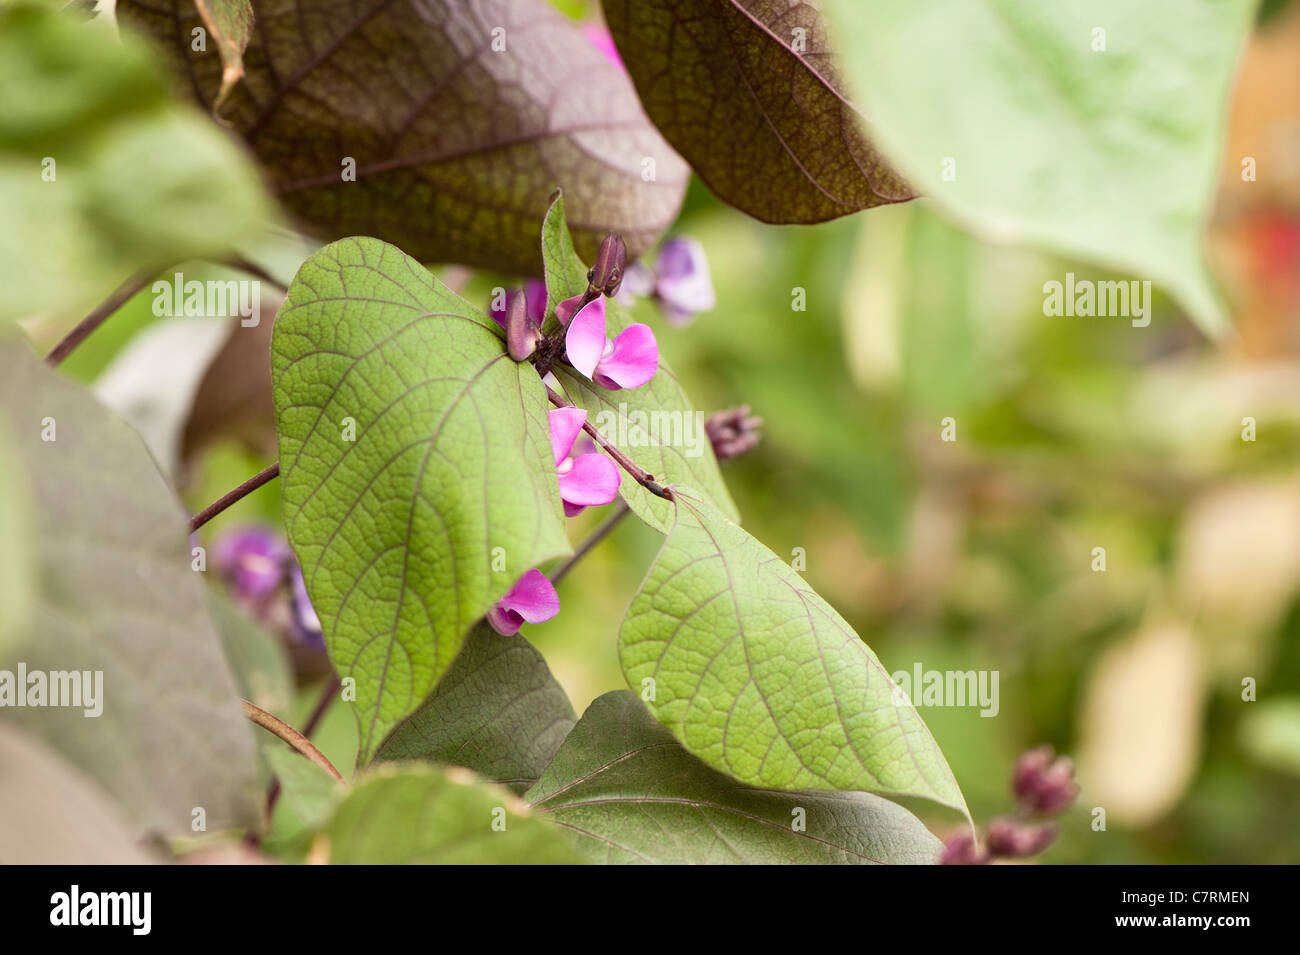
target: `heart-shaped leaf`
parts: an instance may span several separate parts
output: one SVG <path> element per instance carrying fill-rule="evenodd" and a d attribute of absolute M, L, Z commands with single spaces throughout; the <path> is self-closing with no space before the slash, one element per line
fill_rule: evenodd
<path fill-rule="evenodd" d="M 958 786 L 929 730 L 873 653 L 844 620 L 781 559 L 691 491 L 676 488 L 676 521 L 626 616 L 619 635 L 620 662 L 629 684 L 648 700 L 651 711 L 690 751 L 709 765 L 745 783 L 766 788 L 861 790 L 889 795 L 922 796 L 966 812 Z"/>
<path fill-rule="evenodd" d="M 459 768 L 445 770 L 421 763 L 383 763 L 368 771 L 342 801 L 323 833 L 328 839 L 330 864 L 390 865 L 395 864 L 581 864 L 584 860 L 573 852 L 557 827 L 530 811 L 528 806 L 506 790 L 477 779 L 472 772 Z"/>
<path fill-rule="evenodd" d="M 842 61 L 846 75 L 873 124 L 873 137 L 910 180 L 973 229 L 995 239 L 1030 241 L 1151 280 L 1172 292 L 1206 331 L 1222 330 L 1225 318 L 1203 261 L 1200 232 L 1211 202 L 1222 149 L 1225 104 L 1243 39 L 1252 21 L 1254 2 L 1216 0 L 1180 5 L 1175 13 L 1160 5 L 1107 0 L 1090 3 L 1043 3 L 1036 0 L 945 1 L 918 3 L 911 0 L 827 0 L 828 17 L 845 38 Z"/>
<path fill-rule="evenodd" d="M 428 700 L 393 732 L 376 753 L 376 760 L 420 759 L 466 767 L 520 795 L 536 781 L 575 724 L 576 717 L 568 697 L 552 675 L 540 653 L 522 636 L 501 636 L 482 624 L 468 635 L 465 645 Z"/>
<path fill-rule="evenodd" d="M 440 284 L 426 269 L 396 248 L 374 239 L 352 238 L 329 245 L 303 263 L 274 326 L 272 360 L 283 496 L 287 534 L 303 568 L 309 595 L 322 622 L 329 654 L 341 676 L 354 678 L 362 763 L 394 726 L 417 707 L 451 664 L 470 629 L 528 568 L 569 552 L 550 443 L 545 390 L 532 367 L 511 361 L 490 319 Z"/>
<path fill-rule="evenodd" d="M 704 425 L 705 414 L 695 410 L 670 368 L 662 360 L 652 381 L 638 388 L 607 391 L 564 364 L 557 364 L 553 370 L 570 402 L 588 411 L 588 421 L 661 484 L 686 483 L 705 495 L 731 519 L 740 520 L 725 484 Z M 565 222 L 564 196 L 555 197 L 543 226 L 542 241 L 548 297 L 548 328 L 559 329 L 553 314 L 555 302 L 583 293 L 587 289 L 586 269 L 574 249 Z M 650 493 L 635 481 L 622 480 L 619 493 L 641 520 L 665 534 L 673 523 L 673 509 L 669 502 Z M 614 299 L 606 299 L 607 336 L 613 338 L 631 322 L 625 311 Z"/>
<path fill-rule="evenodd" d="M 617 690 L 593 702 L 541 778 L 524 798 L 572 834 L 576 848 L 595 863 L 632 862 L 667 864 L 768 864 L 869 863 L 924 864 L 938 861 L 941 843 L 907 810 L 875 795 L 857 792 L 779 792 L 738 784 L 685 751 L 671 733 L 654 719 L 631 692 Z"/>
<path fill-rule="evenodd" d="M 652 3 L 629 0 L 604 0 L 605 18 L 650 119 L 722 200 L 761 220 L 776 223 L 816 223 L 885 203 L 907 200 L 914 194 L 866 140 L 861 117 L 847 98 L 828 42 L 828 31 L 817 5 L 791 0 L 662 0 Z"/>
<path fill-rule="evenodd" d="M 0 337 L 0 419 L 17 453 L 19 473 L 32 494 L 31 531 L 38 588 L 28 634 L 11 655 L 25 666 L 29 684 L 19 690 L 31 698 L 38 672 L 47 706 L 0 708 L 0 717 L 17 721 L 99 782 L 121 805 L 134 825 L 163 832 L 189 832 L 194 809 L 203 808 L 207 829 L 257 825 L 255 742 L 239 710 L 235 691 L 210 614 L 204 584 L 192 567 L 184 513 L 137 434 L 79 387 L 46 368 L 13 332 Z M 82 705 L 48 706 L 57 690 L 48 673 L 58 670 L 60 699 L 79 699 Z"/>
<path fill-rule="evenodd" d="M 630 80 L 545 0 L 487 0 L 472 4 L 448 0 L 393 3 L 388 0 L 256 0 L 257 27 L 244 55 L 245 79 L 231 90 L 221 112 L 258 155 L 282 201 L 313 230 L 327 238 L 367 233 L 395 243 L 422 261 L 453 261 L 521 274 L 538 274 L 542 265 L 534 237 L 554 188 L 565 187 L 574 206 L 579 248 L 592 255 L 606 231 L 622 232 L 635 255 L 649 248 L 677 215 L 689 170 L 645 117 Z M 118 0 L 118 16 L 157 38 L 181 88 L 209 106 L 222 83 L 219 58 L 190 49 L 190 29 L 200 25 L 192 5 L 182 0 L 152 3 Z"/>

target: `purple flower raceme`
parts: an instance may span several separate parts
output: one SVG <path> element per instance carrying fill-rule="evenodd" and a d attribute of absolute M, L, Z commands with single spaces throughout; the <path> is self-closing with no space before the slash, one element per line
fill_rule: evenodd
<path fill-rule="evenodd" d="M 556 306 L 557 318 L 566 326 L 565 347 L 569 363 L 580 373 L 606 389 L 615 390 L 640 387 L 650 381 L 658 370 L 658 346 L 652 330 L 641 322 L 629 325 L 612 340 L 606 338 L 606 306 L 604 297 L 596 297 L 574 313 L 581 300 L 581 295 L 561 302 Z"/>
<path fill-rule="evenodd" d="M 535 568 L 525 573 L 486 615 L 487 623 L 499 634 L 509 636 L 518 632 L 523 623 L 540 623 L 553 618 L 559 613 L 560 605 L 557 593 L 548 578 Z"/>
<path fill-rule="evenodd" d="M 567 407 L 551 410 L 549 414 L 549 427 L 554 460 L 558 476 L 560 492 L 566 516 L 573 517 L 589 506 L 598 506 L 610 503 L 617 497 L 621 476 L 614 462 L 599 452 L 573 454 L 574 448 L 588 414 L 583 408 Z"/>

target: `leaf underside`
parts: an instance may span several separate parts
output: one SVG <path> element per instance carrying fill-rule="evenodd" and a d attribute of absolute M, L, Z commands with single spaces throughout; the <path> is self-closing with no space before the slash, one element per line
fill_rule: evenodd
<path fill-rule="evenodd" d="M 510 361 L 490 321 L 400 250 L 372 238 L 337 241 L 306 260 L 274 325 L 272 361 L 287 536 L 303 567 L 308 592 L 323 625 L 327 648 L 341 676 L 355 678 L 361 761 L 366 761 L 393 726 L 421 703 L 457 655 L 467 632 L 528 568 L 569 552 L 549 440 L 545 391 L 533 368 Z"/>

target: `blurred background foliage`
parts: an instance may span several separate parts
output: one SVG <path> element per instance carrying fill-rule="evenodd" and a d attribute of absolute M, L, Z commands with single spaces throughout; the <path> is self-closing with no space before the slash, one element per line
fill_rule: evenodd
<path fill-rule="evenodd" d="M 1125 319 L 1044 317 L 1042 285 L 1065 277 L 1112 279 L 1077 263 L 982 243 L 948 224 L 925 199 L 808 228 L 763 226 L 730 209 L 693 182 L 675 232 L 698 239 L 708 254 L 719 306 L 683 329 L 667 325 L 647 300 L 635 307 L 700 409 L 748 404 L 766 421 L 759 449 L 723 468 L 747 528 L 780 555 L 806 554 L 806 578 L 856 627 L 890 670 L 999 670 L 1000 711 L 984 719 L 977 708 L 923 708 L 978 821 L 1010 808 L 1009 773 L 1018 752 L 1044 741 L 1077 758 L 1083 792 L 1044 863 L 1294 862 L 1300 855 L 1300 453 L 1300 72 L 1300 5 L 1268 2 L 1245 55 L 1233 104 L 1210 246 L 1238 334 L 1222 344 L 1210 343 L 1158 293 L 1149 328 L 1132 328 Z M 561 616 L 528 631 L 580 711 L 599 694 L 624 685 L 614 650 L 617 624 L 659 544 L 656 533 L 627 520 L 561 587 Z M 245 417 L 178 446 L 174 469 L 187 507 L 195 511 L 273 460 L 256 394 Z M 147 290 L 83 345 L 63 367 L 76 378 L 95 383 L 158 325 Z M 279 489 L 271 483 L 204 528 L 205 542 L 242 523 L 279 521 Z M 356 744 L 347 708 L 333 707 L 315 737 L 336 765 L 351 766 Z M 249 256 L 285 280 L 305 253 L 282 235 Z M 522 279 L 435 269 L 474 302 Z M 301 726 L 320 692 L 314 682 L 300 687 L 280 715 Z M 225 368 L 221 382 L 258 381 L 268 370 L 249 359 Z M 277 810 L 279 839 L 292 844 L 296 817 L 283 800 Z M 595 508 L 571 523 L 574 542 L 606 516 Z M 953 816 L 915 806 L 941 835 L 958 824 Z M 1243 183 L 1239 157 L 1250 155 L 1269 173 Z M 577 19 L 590 15 L 588 4 L 566 0 L 555 5 Z M 143 409 L 164 399 L 146 391 L 122 400 Z M 1106 831 L 1092 830 L 1093 806 L 1107 809 Z M 941 441 L 942 420 L 955 419 L 956 442 Z M 1247 679 L 1258 699 L 1242 700 Z M 1249 417 L 1256 440 L 1242 440 Z"/>

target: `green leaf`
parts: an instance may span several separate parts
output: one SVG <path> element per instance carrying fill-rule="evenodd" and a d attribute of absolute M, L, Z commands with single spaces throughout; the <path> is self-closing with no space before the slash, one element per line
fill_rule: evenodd
<path fill-rule="evenodd" d="M 583 860 L 572 851 L 558 829 L 536 815 L 516 797 L 505 790 L 478 780 L 472 773 L 462 769 L 445 770 L 417 763 L 382 763 L 366 773 L 339 806 L 325 831 L 329 839 L 331 864 L 580 864 Z"/>
<path fill-rule="evenodd" d="M 932 863 L 938 859 L 942 844 L 908 811 L 877 796 L 856 792 L 780 792 L 741 785 L 690 755 L 629 691 L 615 691 L 593 702 L 542 777 L 524 798 L 572 834 L 575 847 L 595 863 L 713 864 Z"/>
<path fill-rule="evenodd" d="M 28 671 L 100 671 L 99 716 L 86 716 L 86 707 L 3 708 L 0 717 L 20 723 L 89 774 L 121 803 L 135 825 L 163 832 L 189 831 L 193 808 L 204 808 L 208 830 L 257 824 L 255 744 L 241 711 L 209 612 L 204 584 L 192 567 L 184 514 L 138 436 L 79 387 L 46 368 L 13 332 L 0 339 L 0 420 L 16 444 L 22 475 L 34 497 L 30 518 L 38 552 L 36 605 L 29 635 L 19 651 Z"/>
<path fill-rule="evenodd" d="M 137 839 L 105 792 L 95 782 L 33 736 L 0 723 L 0 826 L 0 865 L 136 865 L 157 862 L 137 844 Z"/>
<path fill-rule="evenodd" d="M 536 780 L 575 725 L 576 717 L 567 695 L 551 674 L 541 654 L 522 636 L 501 636 L 482 623 L 471 631 L 464 646 L 428 700 L 393 732 L 376 753 L 376 760 L 421 759 L 465 767 L 521 795 Z"/>
<path fill-rule="evenodd" d="M 355 679 L 361 762 L 365 762 L 391 729 L 422 702 L 458 653 L 467 632 L 528 568 L 569 552 L 550 444 L 545 390 L 532 367 L 511 362 L 493 323 L 398 249 L 374 239 L 352 238 L 329 245 L 303 263 L 274 326 L 272 360 L 284 510 L 288 536 L 304 570 L 309 595 L 322 622 L 329 653 L 341 677 Z"/>
<path fill-rule="evenodd" d="M 304 826 L 314 829 L 324 825 L 334 807 L 347 791 L 345 785 L 341 784 L 322 768 L 278 741 L 266 743 L 263 750 L 273 773 L 279 781 L 284 800 Z"/>
<path fill-rule="evenodd" d="M 637 389 L 605 390 L 577 373 L 565 363 L 552 368 L 570 402 L 588 411 L 588 421 L 662 485 L 686 484 L 699 490 L 733 521 L 740 518 L 720 473 L 704 424 L 704 414 L 695 410 L 671 369 L 661 361 L 654 379 Z M 542 240 L 548 296 L 548 327 L 553 331 L 559 328 L 553 314 L 555 302 L 583 293 L 587 287 L 586 268 L 577 255 L 567 232 L 563 195 L 555 198 L 544 222 Z M 670 529 L 673 519 L 673 505 L 624 476 L 619 493 L 637 516 L 663 534 Z M 616 300 L 606 298 L 607 334 L 611 339 L 632 321 Z"/>
<path fill-rule="evenodd" d="M 914 194 L 867 142 L 861 118 L 846 97 L 820 10 L 816 5 L 778 0 L 666 0 L 654 3 L 630 0 L 604 0 L 605 18 L 650 119 L 720 199 L 763 221 L 777 223 L 816 223 L 875 206 L 909 199 Z"/>
<path fill-rule="evenodd" d="M 0 319 L 38 312 L 65 314 L 98 302 L 135 271 L 159 269 L 186 259 L 228 252 L 237 242 L 258 233 L 269 210 L 256 172 L 227 136 L 192 110 L 175 108 L 145 51 L 131 37 L 120 43 L 107 23 L 84 24 L 47 7 L 18 3 L 0 8 L 0 208 L 4 208 L 6 229 L 0 231 Z"/>
<path fill-rule="evenodd" d="M 846 622 L 776 555 L 689 490 L 677 488 L 677 520 L 626 615 L 619 636 L 620 661 L 629 685 L 651 699 L 650 710 L 694 755 L 745 784 L 776 789 L 838 789 L 924 797 L 965 812 L 964 800 L 936 742 L 905 695 L 895 698 L 896 687 L 877 658 Z"/>
<path fill-rule="evenodd" d="M 690 172 L 646 118 L 630 81 L 588 41 L 580 29 L 541 0 L 488 0 L 470 5 L 454 0 L 396 3 L 385 0 L 257 0 L 257 28 L 245 54 L 246 76 L 230 93 L 220 112 L 256 153 L 281 200 L 324 239 L 365 233 L 395 243 L 422 261 L 451 261 L 521 274 L 538 274 L 542 265 L 534 238 L 552 190 L 564 186 L 574 204 L 579 246 L 592 256 L 605 232 L 622 232 L 635 255 L 648 249 L 676 217 Z M 180 88 L 210 106 L 221 84 L 221 65 L 214 56 L 190 50 L 188 36 L 199 20 L 186 0 L 152 3 L 118 0 L 119 18 L 156 38 Z"/>
<path fill-rule="evenodd" d="M 269 712 L 284 718 L 289 711 L 293 697 L 293 674 L 288 654 L 279 640 L 224 595 L 215 591 L 209 593 L 213 616 L 227 662 L 234 677 L 239 695 Z"/>
<path fill-rule="evenodd" d="M 1254 2 L 1211 0 L 1180 5 L 1176 14 L 1159 5 L 1107 0 L 1087 4 L 1041 3 L 1036 0 L 941 0 L 937 2 L 828 0 L 829 20 L 846 37 L 844 69 L 873 125 L 873 137 L 906 177 L 963 223 L 991 238 L 1039 243 L 1061 253 L 1133 273 L 1170 290 L 1205 331 L 1222 331 L 1224 313 L 1206 273 L 1200 231 L 1211 204 L 1222 144 L 1225 105 L 1242 41 L 1252 21 Z M 1093 49 L 1103 28 L 1105 51 Z"/>
<path fill-rule="evenodd" d="M 31 490 L 27 485 L 27 476 L 20 465 L 15 444 L 9 435 L 4 422 L 0 420 L 0 666 L 8 666 L 15 658 L 14 651 L 29 631 L 29 622 L 33 611 L 36 580 L 34 554 L 38 544 L 33 532 L 31 514 L 33 500 Z"/>

